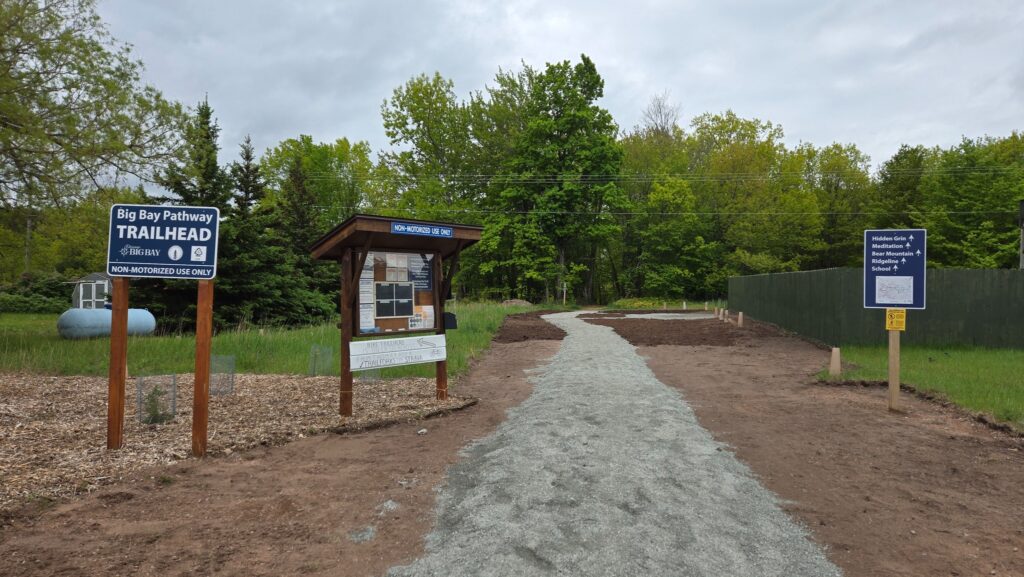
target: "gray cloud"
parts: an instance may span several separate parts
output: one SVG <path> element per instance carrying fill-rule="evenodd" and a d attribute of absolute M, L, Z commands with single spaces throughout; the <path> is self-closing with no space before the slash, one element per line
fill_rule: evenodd
<path fill-rule="evenodd" d="M 726 110 L 782 124 L 789 142 L 854 142 L 879 164 L 905 143 L 949 146 L 964 136 L 1001 135 L 1024 128 L 1024 11 L 1016 1 L 946 2 L 823 2 L 810 0 L 754 3 L 653 0 L 621 2 L 510 0 L 395 2 L 283 2 L 171 0 L 102 0 L 99 9 L 115 37 L 131 43 L 147 68 L 145 79 L 179 101 L 194 103 L 208 93 L 223 130 L 225 160 L 233 156 L 242 137 L 249 132 L 261 150 L 302 132 L 322 141 L 342 137 L 369 141 L 376 151 L 387 146 L 379 115 L 381 102 L 413 75 L 438 71 L 455 82 L 460 95 L 485 87 L 499 68 L 517 69 L 523 61 L 535 66 L 589 54 L 606 80 L 605 105 L 625 130 L 635 125 L 651 96 L 667 91 L 682 109 L 684 121 L 702 112 Z"/>

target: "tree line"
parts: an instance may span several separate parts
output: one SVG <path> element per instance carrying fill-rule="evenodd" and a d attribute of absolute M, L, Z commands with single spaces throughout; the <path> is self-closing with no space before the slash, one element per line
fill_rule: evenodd
<path fill-rule="evenodd" d="M 601 303 L 624 297 L 705 298 L 723 295 L 728 276 L 859 265 L 864 228 L 927 227 L 931 266 L 1009 268 L 1017 265 L 1017 201 L 1024 197 L 1024 144 L 1018 131 L 1003 137 L 966 138 L 949 148 L 904 145 L 872 174 L 868 157 L 852 143 L 786 145 L 781 125 L 728 112 L 700 114 L 684 125 L 677 107 L 665 95 L 652 98 L 639 125 L 624 131 L 600 104 L 605 83 L 590 58 L 498 72 L 490 84 L 460 99 L 452 82 L 439 74 L 415 76 L 396 89 L 380 108 L 389 146 L 375 153 L 366 142 L 315 142 L 307 135 L 288 139 L 258 155 L 247 137 L 233 162 L 224 162 L 214 110 L 206 100 L 188 109 L 139 84 L 139 66 L 94 18 L 70 18 L 71 13 L 92 14 L 92 2 L 68 0 L 40 5 L 26 0 L 2 5 L 4 30 L 37 29 L 23 34 L 25 47 L 59 24 L 91 40 L 90 54 L 105 53 L 88 77 L 46 88 L 51 91 L 81 90 L 96 106 L 64 110 L 67 99 L 41 95 L 35 104 L 21 93 L 39 91 L 39 79 L 22 72 L 25 49 L 0 48 L 0 63 L 15 71 L 0 87 L 0 142 L 16 144 L 0 146 L 0 255 L 4 280 L 27 291 L 33 279 L 55 273 L 72 276 L 104 269 L 107 210 L 115 202 L 166 202 L 220 207 L 222 216 L 216 308 L 218 325 L 315 323 L 336 313 L 338 267 L 310 260 L 307 247 L 320 235 L 356 212 L 484 225 L 483 241 L 466 253 L 456 285 L 459 297 L 550 300 L 564 288 L 578 302 Z M 187 325 L 195 299 L 193 282 L 145 280 L 134 283 L 133 301 L 151 307 L 165 327 Z M 123 78 L 117 102 L 135 102 L 120 115 L 104 108 L 109 95 L 81 89 L 91 79 L 113 90 L 110 78 Z M 52 123 L 58 111 L 97 129 L 98 135 L 68 138 Z M 146 184 L 123 186 L 125 173 Z M 56 76 L 82 75 L 81 70 L 55 70 Z M 83 57 L 70 49 L 59 61 Z"/>

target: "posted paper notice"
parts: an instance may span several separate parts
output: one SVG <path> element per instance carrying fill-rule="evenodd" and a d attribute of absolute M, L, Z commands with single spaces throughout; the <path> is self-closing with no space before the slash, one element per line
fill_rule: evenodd
<path fill-rule="evenodd" d="M 914 277 L 910 276 L 878 276 L 876 280 L 875 290 L 876 302 L 880 304 L 905 305 L 913 303 L 914 287 Z"/>

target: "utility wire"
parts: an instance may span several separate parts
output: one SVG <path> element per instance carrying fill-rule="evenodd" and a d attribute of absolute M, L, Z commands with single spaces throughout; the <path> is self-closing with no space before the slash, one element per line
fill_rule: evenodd
<path fill-rule="evenodd" d="M 769 171 L 763 172 L 672 173 L 668 172 L 627 172 L 616 174 L 539 174 L 531 175 L 471 173 L 453 173 L 393 174 L 382 176 L 324 171 L 313 171 L 305 173 L 307 178 L 353 178 L 359 180 L 430 179 L 441 179 L 451 181 L 507 180 L 560 180 L 568 178 L 591 180 L 612 181 L 626 179 L 639 179 L 646 180 L 660 178 L 687 179 L 707 179 L 738 178 L 771 179 L 783 177 L 804 177 L 845 176 L 858 172 L 853 170 L 819 171 Z M 896 169 L 886 170 L 887 174 L 899 175 L 934 174 L 991 174 L 1018 171 L 1024 172 L 1024 166 L 993 166 L 987 167 L 971 166 L 951 167 L 924 167 L 917 169 Z"/>
<path fill-rule="evenodd" d="M 339 212 L 358 212 L 362 210 L 379 210 L 391 213 L 436 213 L 440 212 L 454 214 L 497 214 L 587 216 L 804 216 L 809 215 L 832 216 L 889 216 L 898 215 L 902 216 L 919 215 L 1006 215 L 1017 214 L 1017 210 L 967 211 L 949 211 L 943 210 L 921 211 L 899 211 L 895 212 L 881 211 L 676 211 L 656 212 L 634 211 L 572 211 L 472 209 L 433 207 L 425 209 L 409 208 L 384 208 L 320 205 L 310 205 L 323 211 L 331 210 Z"/>

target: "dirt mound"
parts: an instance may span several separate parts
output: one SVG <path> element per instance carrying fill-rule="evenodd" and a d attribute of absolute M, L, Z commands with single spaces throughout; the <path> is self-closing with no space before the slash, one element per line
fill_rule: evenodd
<path fill-rule="evenodd" d="M 734 346 L 738 338 L 744 334 L 744 330 L 715 319 L 697 320 L 666 320 L 614 318 L 610 319 L 586 318 L 587 322 L 613 328 L 620 336 L 636 346 L 678 345 L 693 346 Z"/>
<path fill-rule="evenodd" d="M 641 314 L 695 314 L 702 313 L 706 314 L 708 311 L 693 309 L 633 309 L 631 310 L 624 309 L 620 310 L 610 310 L 604 311 L 583 313 L 577 317 L 582 319 L 623 318 L 628 315 Z"/>
<path fill-rule="evenodd" d="M 567 335 L 563 330 L 540 318 L 543 315 L 559 311 L 534 311 L 506 316 L 503 324 L 494 338 L 494 342 L 508 343 L 535 340 L 561 340 Z"/>

